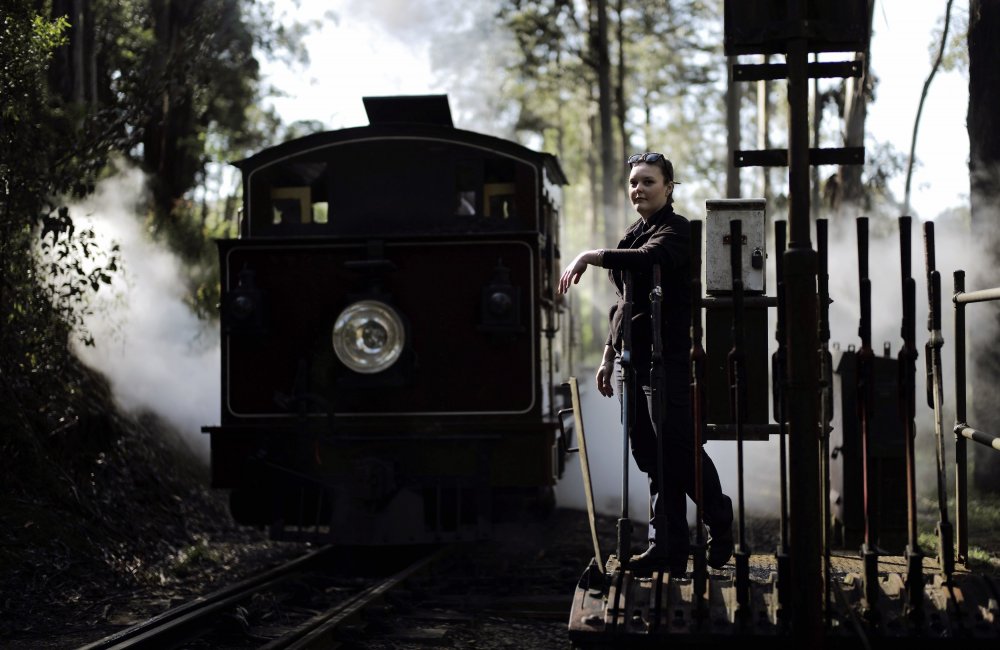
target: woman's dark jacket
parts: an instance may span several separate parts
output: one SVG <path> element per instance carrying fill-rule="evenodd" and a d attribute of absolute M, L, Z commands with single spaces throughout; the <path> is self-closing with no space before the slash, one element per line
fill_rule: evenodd
<path fill-rule="evenodd" d="M 690 223 L 686 218 L 674 212 L 672 206 L 667 205 L 650 217 L 648 224 L 640 218 L 628 228 L 616 249 L 607 249 L 603 254 L 602 267 L 609 269 L 609 277 L 616 287 L 617 301 L 609 312 L 610 330 L 606 343 L 620 353 L 622 342 L 622 324 L 624 284 L 624 272 L 631 272 L 633 281 L 631 334 L 633 366 L 638 371 L 648 371 L 652 346 L 650 300 L 654 264 L 660 264 L 663 295 L 661 306 L 663 356 L 664 366 L 678 371 L 686 370 L 689 357 L 691 308 L 690 301 Z"/>

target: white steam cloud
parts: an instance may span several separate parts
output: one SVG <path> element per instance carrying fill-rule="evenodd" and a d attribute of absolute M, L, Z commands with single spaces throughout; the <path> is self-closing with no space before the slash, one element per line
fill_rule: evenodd
<path fill-rule="evenodd" d="M 128 412 L 150 411 L 160 416 L 176 428 L 185 442 L 202 458 L 208 458 L 208 437 L 200 433 L 200 426 L 218 423 L 220 386 L 218 333 L 215 328 L 199 320 L 184 301 L 181 263 L 173 254 L 152 242 L 145 229 L 142 216 L 137 209 L 144 192 L 144 177 L 138 170 L 128 170 L 101 183 L 94 194 L 70 210 L 78 226 L 93 228 L 100 244 L 108 250 L 115 241 L 120 245 L 123 271 L 115 277 L 109 291 L 103 288 L 95 300 L 94 314 L 85 321 L 97 344 L 91 347 L 76 344 L 78 356 L 88 365 L 108 377 L 117 402 Z"/>

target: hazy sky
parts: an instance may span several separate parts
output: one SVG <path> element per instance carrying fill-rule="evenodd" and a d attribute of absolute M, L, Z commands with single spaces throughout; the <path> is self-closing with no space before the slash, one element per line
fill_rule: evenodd
<path fill-rule="evenodd" d="M 439 82 L 432 71 L 430 49 L 435 29 L 474 19 L 490 5 L 486 0 L 459 3 L 454 0 L 300 0 L 296 9 L 292 0 L 275 0 L 277 9 L 300 19 L 320 19 L 323 26 L 306 40 L 313 63 L 305 70 L 293 70 L 275 65 L 264 66 L 274 83 L 290 95 L 273 102 L 285 120 L 316 119 L 333 128 L 368 124 L 361 99 L 365 95 L 382 95 L 457 92 L 454 82 Z M 899 152 L 908 153 L 921 90 L 931 67 L 931 38 L 944 10 L 945 1 L 886 0 L 877 2 L 873 26 L 872 65 L 879 82 L 876 101 L 870 105 L 867 124 L 870 138 L 878 142 L 891 142 Z M 919 162 L 912 182 L 914 217 L 933 218 L 945 209 L 967 202 L 968 190 L 967 164 L 968 138 L 965 124 L 968 92 L 966 74 L 939 72 L 933 82 L 922 116 L 916 151 Z M 891 188 L 902 201 L 905 178 L 901 175 Z M 956 0 L 953 13 L 967 13 L 968 0 Z M 455 117 L 459 127 L 472 128 Z"/>

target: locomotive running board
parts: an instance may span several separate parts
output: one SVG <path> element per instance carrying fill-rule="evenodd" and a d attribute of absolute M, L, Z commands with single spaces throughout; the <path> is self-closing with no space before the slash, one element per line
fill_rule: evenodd
<path fill-rule="evenodd" d="M 576 587 L 571 608 L 568 633 L 575 647 L 599 648 L 700 646 L 727 641 L 763 641 L 770 647 L 798 647 L 788 615 L 779 609 L 773 556 L 755 555 L 751 557 L 751 582 L 748 608 L 742 612 L 737 603 L 734 571 L 729 567 L 709 575 L 704 602 L 697 603 L 692 577 L 672 578 L 666 573 L 653 573 L 652 577 L 635 577 L 629 570 L 621 571 L 613 555 L 603 573 L 593 559 Z M 834 558 L 835 571 L 848 570 L 832 582 L 833 595 L 828 623 L 818 622 L 828 648 L 899 647 L 952 646 L 959 641 L 963 648 L 996 648 L 1000 638 L 1000 582 L 995 578 L 956 570 L 950 587 L 939 574 L 926 574 L 922 609 L 914 615 L 906 613 L 904 574 L 884 572 L 879 581 L 880 592 L 874 607 L 867 608 L 861 583 L 860 560 L 847 555 Z M 893 567 L 893 558 L 883 557 L 885 567 Z M 899 568 L 906 565 L 899 557 Z"/>

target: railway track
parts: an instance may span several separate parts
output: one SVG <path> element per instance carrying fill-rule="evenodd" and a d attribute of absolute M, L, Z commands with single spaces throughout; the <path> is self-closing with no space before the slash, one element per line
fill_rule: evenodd
<path fill-rule="evenodd" d="M 333 607 L 313 617 L 281 637 L 263 646 L 263 650 L 318 650 L 325 648 L 337 647 L 337 634 L 341 626 L 358 622 L 365 610 L 381 602 L 388 593 L 401 586 L 413 577 L 430 570 L 432 566 L 439 562 L 452 551 L 452 547 L 445 547 L 419 559 L 403 569 L 384 579 L 375 583 Z"/>
<path fill-rule="evenodd" d="M 423 552 L 415 559 L 401 555 L 380 564 L 380 570 L 390 570 L 391 575 L 378 577 L 345 575 L 329 569 L 331 564 L 342 560 L 339 549 L 324 547 L 242 581 L 178 606 L 133 626 L 83 646 L 78 650 L 118 650 L 148 648 L 210 648 L 216 650 L 253 647 L 271 650 L 299 650 L 337 647 L 337 633 L 346 626 L 359 623 L 365 610 L 376 605 L 388 594 L 419 574 L 429 571 L 453 550 L 447 546 Z M 250 610 L 268 610 L 265 615 L 251 616 Z"/>

